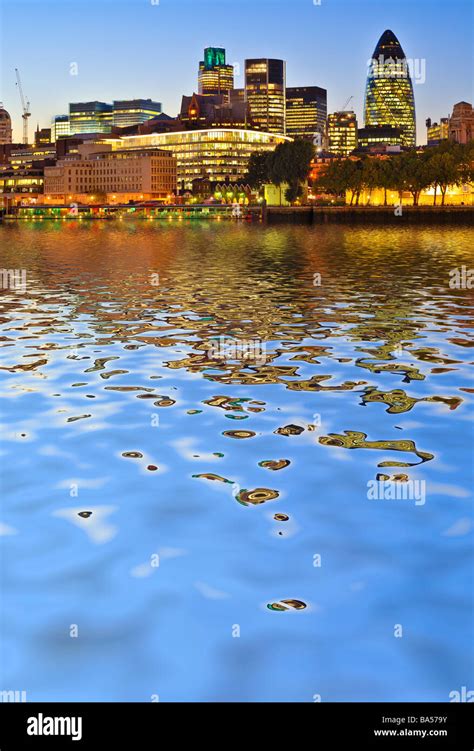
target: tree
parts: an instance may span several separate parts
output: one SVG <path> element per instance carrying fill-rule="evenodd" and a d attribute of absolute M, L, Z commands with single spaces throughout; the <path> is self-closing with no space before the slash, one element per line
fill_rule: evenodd
<path fill-rule="evenodd" d="M 403 154 L 403 165 L 405 176 L 406 187 L 413 196 L 413 205 L 418 206 L 419 196 L 422 190 L 429 187 L 431 180 L 426 165 L 426 159 L 419 155 L 414 151 L 410 151 Z"/>
<path fill-rule="evenodd" d="M 345 167 L 345 174 L 348 188 L 352 191 L 350 206 L 351 204 L 352 206 L 354 197 L 356 198 L 355 205 L 359 205 L 360 194 L 364 187 L 363 160 L 347 160 Z"/>
<path fill-rule="evenodd" d="M 303 192 L 301 185 L 296 184 L 290 184 L 288 188 L 286 189 L 285 193 L 285 197 L 286 201 L 290 203 L 294 203 L 298 198 L 300 198 Z"/>
<path fill-rule="evenodd" d="M 291 142 L 285 142 L 278 145 L 274 151 L 269 156 L 269 174 L 272 183 L 279 186 L 286 182 L 289 187 L 286 193 L 291 196 L 294 196 L 293 201 L 302 194 L 302 184 L 307 181 L 311 163 L 314 156 L 314 147 L 311 142 L 300 139 Z"/>
<path fill-rule="evenodd" d="M 334 195 L 341 195 L 347 191 L 351 192 L 350 205 L 358 205 L 362 190 L 366 189 L 369 194 L 369 204 L 372 190 L 376 188 L 384 188 L 384 205 L 387 205 L 387 190 L 393 190 L 398 192 L 401 205 L 403 192 L 407 191 L 412 194 L 414 207 L 418 205 L 421 192 L 430 186 L 434 186 L 435 190 L 434 202 L 436 205 L 436 194 L 439 187 L 444 206 L 448 185 L 461 185 L 471 182 L 474 178 L 474 141 L 464 145 L 447 142 L 437 147 L 427 149 L 420 153 L 415 149 L 399 153 L 383 159 L 365 156 L 360 159 L 335 159 L 330 162 L 314 182 L 315 188 Z"/>
<path fill-rule="evenodd" d="M 270 182 L 269 169 L 269 156 L 268 152 L 254 152 L 249 159 L 247 181 L 252 188 L 259 188 L 266 182 Z"/>
<path fill-rule="evenodd" d="M 331 195 L 338 196 L 342 195 L 345 191 L 347 186 L 344 177 L 342 167 L 342 161 L 338 159 L 332 159 L 324 168 L 318 176 L 313 182 L 313 188 L 320 191 Z"/>
<path fill-rule="evenodd" d="M 387 190 L 391 189 L 393 184 L 393 179 L 391 173 L 391 162 L 390 158 L 385 158 L 381 159 L 377 159 L 378 183 L 377 187 L 384 189 L 384 206 L 387 206 Z"/>
<path fill-rule="evenodd" d="M 435 192 L 434 197 L 434 204 L 436 204 L 436 191 L 439 186 L 442 198 L 441 205 L 445 205 L 445 199 L 448 186 L 453 185 L 459 186 L 473 180 L 473 171 L 472 167 L 473 159 L 473 147 L 472 143 L 464 145 L 449 142 L 445 142 L 427 152 L 427 164 L 431 179 L 431 183 L 434 187 Z"/>
<path fill-rule="evenodd" d="M 374 188 L 377 187 L 378 179 L 375 162 L 376 159 L 365 156 L 359 160 L 359 170 L 362 172 L 359 178 L 360 190 L 367 190 L 368 192 L 367 205 L 370 205 L 371 195 Z"/>
<path fill-rule="evenodd" d="M 402 154 L 396 154 L 398 155 L 391 156 L 388 162 L 387 188 L 398 192 L 399 200 L 399 204 L 402 205 L 403 197 L 402 195 L 405 188 L 404 177 L 404 170 L 402 158 Z"/>
<path fill-rule="evenodd" d="M 362 171 L 359 165 L 359 161 L 352 159 L 333 159 L 314 183 L 314 187 L 327 193 L 337 196 L 344 195 L 347 191 L 351 191 L 351 196 L 350 205 L 352 205 L 355 198 L 357 204 L 362 186 Z"/>

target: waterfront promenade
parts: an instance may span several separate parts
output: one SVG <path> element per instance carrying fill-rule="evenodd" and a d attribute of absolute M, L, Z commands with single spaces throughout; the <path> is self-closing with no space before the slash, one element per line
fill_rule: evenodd
<path fill-rule="evenodd" d="M 74 207 L 68 205 L 58 206 L 42 205 L 14 207 L 0 218 L 5 222 L 51 220 L 55 221 L 98 220 L 158 220 L 162 221 L 205 220 L 228 220 L 250 222 L 262 222 L 266 224 L 291 223 L 300 224 L 341 223 L 369 223 L 384 224 L 393 222 L 412 223 L 455 223 L 472 224 L 474 219 L 474 206 L 453 205 L 443 206 L 417 206 L 403 205 L 398 207 L 390 206 L 269 206 L 258 204 L 241 207 L 241 217 L 236 217 L 233 213 L 233 206 L 229 204 L 141 205 L 86 205 Z"/>

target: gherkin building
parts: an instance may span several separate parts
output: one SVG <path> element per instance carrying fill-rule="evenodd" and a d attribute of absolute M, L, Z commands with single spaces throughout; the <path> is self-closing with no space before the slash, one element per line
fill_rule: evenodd
<path fill-rule="evenodd" d="M 366 126 L 390 126 L 401 130 L 401 145 L 413 148 L 416 144 L 416 129 L 414 96 L 412 83 L 406 57 L 402 48 L 395 34 L 390 30 L 386 30 L 379 39 L 370 62 L 366 86 L 364 116 Z"/>

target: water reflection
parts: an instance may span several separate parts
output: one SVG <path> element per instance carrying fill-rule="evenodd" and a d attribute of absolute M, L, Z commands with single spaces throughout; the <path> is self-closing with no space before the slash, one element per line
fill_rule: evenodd
<path fill-rule="evenodd" d="M 310 700 L 315 692 L 329 700 L 448 700 L 449 691 L 468 682 L 470 608 L 466 602 L 471 526 L 466 512 L 472 477 L 469 368 L 472 358 L 472 292 L 449 287 L 449 271 L 468 263 L 472 232 L 465 228 L 260 227 L 217 224 L 182 225 L 41 224 L 1 227 L 2 267 L 26 269 L 26 290 L 0 290 L 3 489 L 4 567 L 4 682 L 28 692 L 28 699 L 148 700 L 157 693 L 161 699 Z M 402 484 L 417 480 L 427 482 L 427 502 L 422 507 L 409 500 L 367 500 L 367 483 L 374 479 Z M 404 639 L 394 638 L 393 624 L 404 624 Z M 385 467 L 405 468 L 395 475 L 378 472 Z M 70 623 L 78 625 L 78 639 L 69 637 Z M 296 611 L 281 621 L 273 611 Z"/>

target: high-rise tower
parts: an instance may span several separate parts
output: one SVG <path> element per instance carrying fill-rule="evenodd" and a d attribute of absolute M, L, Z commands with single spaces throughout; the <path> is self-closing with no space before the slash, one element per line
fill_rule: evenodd
<path fill-rule="evenodd" d="M 204 50 L 204 60 L 199 63 L 198 82 L 198 94 L 222 95 L 228 100 L 230 95 L 230 91 L 234 88 L 234 70 L 232 65 L 226 65 L 225 49 L 222 48 L 210 47 Z"/>
<path fill-rule="evenodd" d="M 349 156 L 353 150 L 357 148 L 357 137 L 358 135 L 356 114 L 352 111 L 340 111 L 329 114 L 328 119 L 328 135 L 329 151 L 334 154 L 346 156 Z"/>
<path fill-rule="evenodd" d="M 314 141 L 318 139 L 321 143 L 326 133 L 327 105 L 327 90 L 320 87 L 314 86 L 286 87 L 286 136 Z"/>
<path fill-rule="evenodd" d="M 395 34 L 390 30 L 386 30 L 379 39 L 371 60 L 366 84 L 364 118 L 366 126 L 390 126 L 401 130 L 401 146 L 412 147 L 416 146 L 416 133 L 415 108 L 413 88 L 407 61 L 403 50 Z"/>
<path fill-rule="evenodd" d="M 250 116 L 253 126 L 260 130 L 270 133 L 284 134 L 286 129 L 286 68 L 284 60 L 272 59 L 246 59 L 245 64 L 245 97 L 248 104 Z"/>

